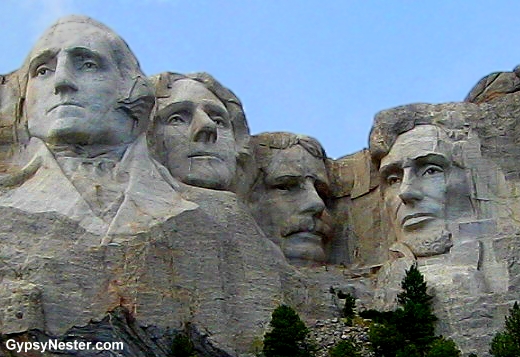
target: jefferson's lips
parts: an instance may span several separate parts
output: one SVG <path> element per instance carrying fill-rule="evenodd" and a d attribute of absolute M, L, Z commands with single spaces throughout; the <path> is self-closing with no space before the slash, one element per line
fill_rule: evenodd
<path fill-rule="evenodd" d="M 47 114 L 48 113 L 53 110 L 59 107 L 64 106 L 74 106 L 78 107 L 83 108 L 83 107 L 84 106 L 77 102 L 73 102 L 69 101 L 67 102 L 59 103 L 54 105 L 47 110 Z"/>

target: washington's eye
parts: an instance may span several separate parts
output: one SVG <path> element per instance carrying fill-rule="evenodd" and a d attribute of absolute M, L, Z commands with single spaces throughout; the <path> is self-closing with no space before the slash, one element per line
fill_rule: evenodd
<path fill-rule="evenodd" d="M 185 121 L 182 115 L 177 113 L 174 114 L 173 114 L 167 119 L 167 123 L 170 124 L 180 124 L 185 122 Z"/>
<path fill-rule="evenodd" d="M 439 173 L 443 173 L 444 171 L 442 167 L 435 165 L 430 165 L 426 167 L 423 172 L 423 176 L 429 175 L 433 175 Z"/>
<path fill-rule="evenodd" d="M 50 70 L 51 69 L 46 66 L 42 65 L 38 67 L 35 72 L 35 76 L 43 76 L 47 75 Z"/>
<path fill-rule="evenodd" d="M 89 70 L 98 68 L 98 66 L 96 62 L 92 61 L 85 61 L 82 66 L 83 69 L 85 69 Z"/>
<path fill-rule="evenodd" d="M 399 175 L 395 174 L 390 174 L 392 175 L 388 175 L 385 179 L 386 184 L 390 186 L 393 185 L 397 184 L 401 182 L 401 178 Z"/>

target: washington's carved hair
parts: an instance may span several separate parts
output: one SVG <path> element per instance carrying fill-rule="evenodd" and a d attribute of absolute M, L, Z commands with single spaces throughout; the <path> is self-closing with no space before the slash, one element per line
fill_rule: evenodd
<path fill-rule="evenodd" d="M 167 98 L 171 96 L 171 89 L 175 81 L 182 80 L 193 80 L 202 84 L 221 101 L 230 115 L 231 123 L 239 157 L 238 158 L 239 163 L 249 159 L 251 155 L 249 145 L 250 134 L 244 110 L 242 104 L 236 95 L 230 90 L 217 81 L 214 77 L 207 73 L 203 72 L 187 74 L 182 74 L 169 72 L 165 72 L 151 78 L 155 85 L 157 98 Z M 156 115 L 150 131 L 153 132 L 153 125 L 162 119 Z M 157 112 L 164 108 L 158 107 Z M 149 140 L 153 139 L 151 134 Z"/>
<path fill-rule="evenodd" d="M 103 24 L 86 16 L 71 15 L 62 18 L 45 31 L 40 40 L 51 33 L 54 29 L 65 24 L 71 23 L 84 24 L 97 28 L 103 32 L 105 36 L 104 40 L 108 41 L 111 50 L 109 54 L 114 60 L 121 77 L 127 85 L 120 88 L 120 98 L 117 102 L 116 109 L 124 111 L 130 117 L 135 121 L 135 129 L 139 133 L 144 132 L 148 126 L 152 110 L 155 102 L 155 98 L 153 85 L 144 74 L 140 68 L 139 62 L 125 41 L 111 29 Z M 16 119 L 16 124 L 15 141 L 23 142 L 28 138 L 27 123 L 23 109 L 29 76 L 29 65 L 32 58 L 35 54 L 33 49 L 18 72 L 20 92 L 20 100 L 18 104 Z"/>
<path fill-rule="evenodd" d="M 259 170 L 263 170 L 268 166 L 272 159 L 272 158 L 278 151 L 287 149 L 297 145 L 301 146 L 303 148 L 314 157 L 325 160 L 326 156 L 325 150 L 317 140 L 311 137 L 304 135 L 300 135 L 287 132 L 268 132 L 252 136 L 251 139 L 251 144 L 253 148 L 254 156 L 257 167 Z"/>

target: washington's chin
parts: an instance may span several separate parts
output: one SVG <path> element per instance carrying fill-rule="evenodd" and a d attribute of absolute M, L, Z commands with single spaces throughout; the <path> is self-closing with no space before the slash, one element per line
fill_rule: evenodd
<path fill-rule="evenodd" d="M 282 249 L 286 258 L 292 263 L 296 265 L 305 265 L 325 262 L 326 258 L 322 242 L 323 236 L 309 232 L 298 232 L 300 233 L 295 233 L 283 238 Z"/>

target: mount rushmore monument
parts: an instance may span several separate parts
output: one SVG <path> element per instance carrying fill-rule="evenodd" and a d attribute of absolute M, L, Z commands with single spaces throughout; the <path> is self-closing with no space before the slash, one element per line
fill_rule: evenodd
<path fill-rule="evenodd" d="M 463 102 L 438 104 L 409 104 L 376 113 L 367 148 L 335 160 L 327 157 L 325 148 L 311 136 L 284 132 L 251 134 L 240 98 L 207 73 L 181 74 L 167 71 L 151 76 L 144 75 L 126 42 L 106 26 L 85 16 L 67 16 L 57 21 L 40 37 L 19 69 L 2 77 L 0 88 L 0 330 L 2 340 L 43 341 L 47 339 L 125 342 L 124 356 L 164 356 L 177 332 L 188 331 L 200 352 L 208 356 L 248 356 L 267 329 L 272 311 L 280 304 L 292 305 L 307 322 L 337 316 L 341 307 L 330 290 L 352 293 L 359 309 L 392 309 L 406 269 L 416 263 L 433 293 L 438 333 L 453 339 L 465 353 L 485 351 L 520 292 L 520 81 L 517 71 L 490 74 L 475 85 Z M 88 351 L 58 355 L 91 356 Z"/>

